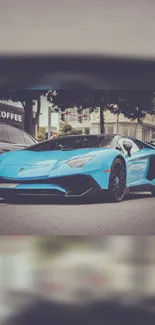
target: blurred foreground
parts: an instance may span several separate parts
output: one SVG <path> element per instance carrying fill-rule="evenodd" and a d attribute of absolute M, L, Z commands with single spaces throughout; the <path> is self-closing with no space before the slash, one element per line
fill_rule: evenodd
<path fill-rule="evenodd" d="M 99 324 L 105 322 L 111 324 L 124 321 L 127 325 L 135 320 L 135 324 L 151 324 L 155 323 L 154 317 L 155 305 L 155 258 L 154 254 L 155 248 L 155 237 L 148 237 L 102 237 L 98 238 L 62 237 L 36 237 L 1 237 L 0 242 L 0 324 L 29 324 L 33 323 L 42 324 L 51 324 L 52 320 L 57 324 L 73 322 L 82 323 Z"/>

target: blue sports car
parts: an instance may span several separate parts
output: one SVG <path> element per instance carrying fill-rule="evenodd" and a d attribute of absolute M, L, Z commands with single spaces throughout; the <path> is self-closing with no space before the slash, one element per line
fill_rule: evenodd
<path fill-rule="evenodd" d="M 104 198 L 106 196 L 110 201 L 117 202 L 122 201 L 126 193 L 130 191 L 151 191 L 153 196 L 155 196 L 155 148 L 150 144 L 131 138 L 119 135 L 81 135 L 60 137 L 39 143 L 23 150 L 6 153 L 0 155 L 0 196 L 9 202 L 20 196 L 44 195 L 65 197 L 100 196 Z"/>

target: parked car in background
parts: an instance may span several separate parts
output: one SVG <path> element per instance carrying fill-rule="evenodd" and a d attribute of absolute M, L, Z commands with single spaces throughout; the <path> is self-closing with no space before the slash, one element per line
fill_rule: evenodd
<path fill-rule="evenodd" d="M 27 147 L 31 146 L 37 143 L 37 140 L 36 140 L 31 136 L 22 130 L 6 124 L 1 124 L 0 122 L 0 154 L 3 153 L 10 151 L 18 150 L 23 149 Z"/>

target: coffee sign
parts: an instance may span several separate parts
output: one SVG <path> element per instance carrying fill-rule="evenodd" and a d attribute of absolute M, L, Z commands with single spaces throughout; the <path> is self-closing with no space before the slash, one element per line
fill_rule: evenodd
<path fill-rule="evenodd" d="M 16 126 L 22 126 L 24 123 L 24 109 L 17 107 L 0 103 L 0 122 L 2 123 L 4 122 L 11 125 Z"/>
<path fill-rule="evenodd" d="M 23 118 L 22 115 L 16 113 L 12 113 L 4 111 L 5 110 L 0 110 L 0 118 L 8 120 L 11 120 L 22 123 L 23 122 Z"/>

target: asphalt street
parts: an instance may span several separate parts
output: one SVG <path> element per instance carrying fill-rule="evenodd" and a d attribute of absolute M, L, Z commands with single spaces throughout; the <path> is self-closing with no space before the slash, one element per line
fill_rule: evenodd
<path fill-rule="evenodd" d="M 120 235 L 118 234 L 127 235 L 155 234 L 155 198 L 151 197 L 150 193 L 146 193 L 144 194 L 132 194 L 120 203 L 110 203 L 98 201 L 75 201 L 46 200 L 38 200 L 22 202 L 15 204 L 6 204 L 4 201 L 0 200 L 0 235 Z"/>
<path fill-rule="evenodd" d="M 55 324 L 60 325 L 65 324 L 70 325 L 74 324 L 77 325 L 81 324 L 82 325 L 86 324 L 91 325 L 100 325 L 104 324 L 109 325 L 124 324 L 128 325 L 132 324 L 141 325 L 154 325 L 155 321 L 155 315 L 147 310 L 144 309 L 143 306 L 132 306 L 130 307 L 120 306 L 117 304 L 100 302 L 100 303 L 93 305 L 90 308 L 78 309 L 65 306 L 59 306 L 56 304 L 47 302 L 46 300 L 41 302 L 35 302 L 27 308 L 21 311 L 17 314 L 8 319 L 1 324 L 6 325 L 23 325 L 27 324 L 31 325 L 35 324 L 40 325 L 44 324 L 47 325 Z"/>

